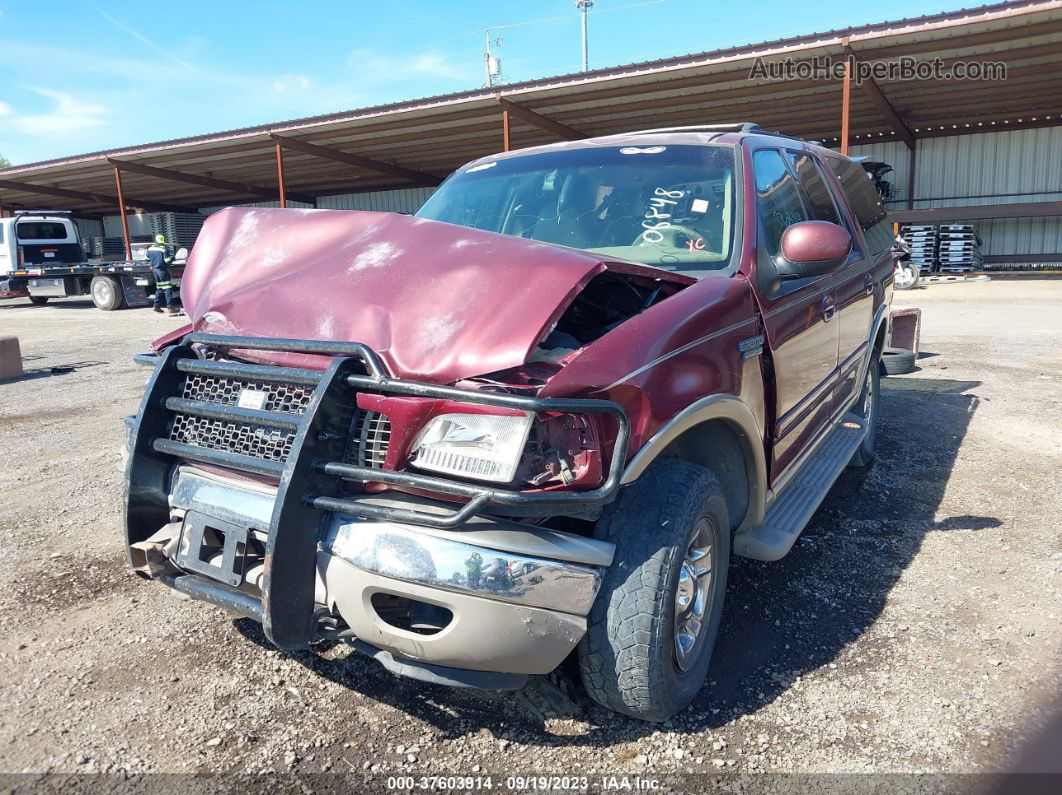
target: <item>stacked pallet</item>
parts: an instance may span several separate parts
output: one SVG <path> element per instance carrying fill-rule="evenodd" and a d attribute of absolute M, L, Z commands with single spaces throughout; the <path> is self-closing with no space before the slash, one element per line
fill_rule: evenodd
<path fill-rule="evenodd" d="M 150 214 L 150 220 L 153 234 L 164 234 L 170 246 L 192 248 L 205 220 L 205 216 L 195 213 L 160 212 Z"/>
<path fill-rule="evenodd" d="M 83 240 L 83 246 L 86 257 L 90 259 L 104 259 L 109 260 L 124 259 L 125 253 L 124 239 L 119 236 L 96 236 Z M 152 236 L 146 235 L 130 235 L 130 243 L 151 242 Z"/>
<path fill-rule="evenodd" d="M 982 269 L 983 260 L 980 249 L 981 242 L 972 224 L 903 224 L 900 232 L 912 249 L 911 261 L 919 266 L 921 273 L 943 272 L 962 273 Z"/>
<path fill-rule="evenodd" d="M 980 250 L 980 241 L 975 232 L 973 224 L 940 224 L 938 231 L 938 259 L 940 270 L 946 272 L 965 272 L 982 269 L 982 258 Z"/>
<path fill-rule="evenodd" d="M 925 273 L 934 271 L 937 266 L 937 226 L 930 224 L 904 224 L 901 228 L 901 234 L 911 249 L 911 262 L 919 267 L 920 272 Z"/>

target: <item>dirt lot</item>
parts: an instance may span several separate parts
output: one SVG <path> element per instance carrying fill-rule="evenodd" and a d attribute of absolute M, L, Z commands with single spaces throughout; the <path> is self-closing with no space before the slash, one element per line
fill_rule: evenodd
<path fill-rule="evenodd" d="M 21 300 L 0 303 L 0 331 L 20 336 L 28 376 L 0 385 L 0 769 L 9 773 L 145 772 L 366 772 L 380 788 L 388 774 L 627 773 L 661 777 L 680 771 L 979 772 L 1007 769 L 1023 741 L 1046 726 L 1058 687 L 1062 638 L 1060 623 L 1062 412 L 1062 281 L 996 281 L 985 284 L 940 285 L 897 296 L 896 306 L 920 305 L 924 314 L 920 371 L 884 381 L 878 462 L 868 476 L 843 475 L 790 556 L 775 565 L 737 559 L 732 565 L 724 624 L 710 683 L 688 710 L 666 726 L 643 725 L 607 714 L 578 695 L 567 704 L 545 683 L 508 696 L 449 690 L 397 679 L 372 662 L 338 647 L 291 656 L 269 650 L 257 631 L 202 603 L 177 602 L 161 587 L 136 580 L 126 569 L 120 538 L 122 416 L 134 412 L 146 374 L 129 357 L 177 322 L 142 309 L 103 314 L 85 302 L 61 301 L 38 309 Z"/>

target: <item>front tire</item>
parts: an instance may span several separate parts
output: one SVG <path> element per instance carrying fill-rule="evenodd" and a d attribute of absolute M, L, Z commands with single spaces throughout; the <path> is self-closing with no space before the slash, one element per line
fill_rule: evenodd
<path fill-rule="evenodd" d="M 721 618 L 730 548 L 730 525 L 725 497 L 716 476 L 704 467 L 677 460 L 658 460 L 633 484 L 625 488 L 597 523 L 597 536 L 616 544 L 616 553 L 588 619 L 588 631 L 578 648 L 581 677 L 590 697 L 607 708 L 646 721 L 663 722 L 687 706 L 704 685 Z"/>
<path fill-rule="evenodd" d="M 30 296 L 29 299 L 32 305 L 38 306 L 42 306 L 48 303 L 50 296 Z"/>
<path fill-rule="evenodd" d="M 908 261 L 897 263 L 894 276 L 894 287 L 898 290 L 902 290 L 913 289 L 918 285 L 920 277 L 920 269 L 918 265 Z"/>
<path fill-rule="evenodd" d="M 880 370 L 881 366 L 876 356 L 868 366 L 859 400 L 852 410 L 859 415 L 866 426 L 867 430 L 862 442 L 850 460 L 850 466 L 861 468 L 869 466 L 875 459 L 875 444 L 876 432 L 880 410 Z"/>

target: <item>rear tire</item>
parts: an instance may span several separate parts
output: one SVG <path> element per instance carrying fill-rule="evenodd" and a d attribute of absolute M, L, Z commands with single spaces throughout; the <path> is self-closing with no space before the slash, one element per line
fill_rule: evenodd
<path fill-rule="evenodd" d="M 901 348 L 896 348 L 886 347 L 882 352 L 881 360 L 884 371 L 886 375 L 897 375 L 906 374 L 912 372 L 916 369 L 916 357 L 913 351 Z"/>
<path fill-rule="evenodd" d="M 589 695 L 602 706 L 642 720 L 662 722 L 686 707 L 703 687 L 721 620 L 730 547 L 730 527 L 725 496 L 715 476 L 706 468 L 678 460 L 659 460 L 622 492 L 598 522 L 596 536 L 616 544 L 616 553 L 588 619 L 588 631 L 578 648 L 581 678 Z"/>
<path fill-rule="evenodd" d="M 29 296 L 30 303 L 36 306 L 42 306 L 48 303 L 50 297 L 46 296 Z"/>
<path fill-rule="evenodd" d="M 111 311 L 119 309 L 125 304 L 124 295 L 116 279 L 106 276 L 95 276 L 92 280 L 90 287 L 91 296 L 94 304 L 98 309 L 105 311 Z"/>

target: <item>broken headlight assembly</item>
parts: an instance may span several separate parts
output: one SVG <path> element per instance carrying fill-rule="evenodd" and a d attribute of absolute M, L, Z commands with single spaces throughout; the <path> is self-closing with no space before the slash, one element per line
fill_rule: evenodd
<path fill-rule="evenodd" d="M 476 479 L 507 483 L 514 479 L 535 417 L 527 411 L 512 415 L 450 413 L 438 415 L 431 419 L 415 439 L 411 449 L 410 463 L 420 469 Z"/>

